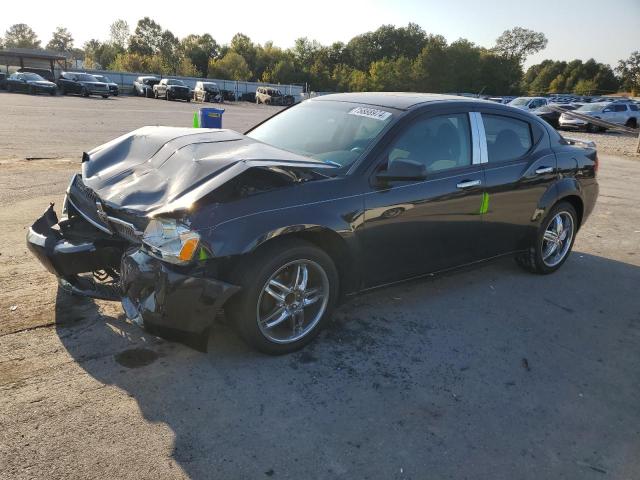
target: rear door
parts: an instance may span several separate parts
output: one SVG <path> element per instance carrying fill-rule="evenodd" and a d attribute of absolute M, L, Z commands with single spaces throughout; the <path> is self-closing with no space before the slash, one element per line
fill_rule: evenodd
<path fill-rule="evenodd" d="M 526 248 L 531 237 L 538 230 L 535 223 L 539 201 L 548 189 L 552 187 L 558 175 L 556 157 L 550 146 L 548 136 L 544 127 L 535 119 L 516 113 L 486 109 L 482 110 L 482 124 L 486 141 L 485 185 L 486 199 L 483 229 L 483 257 L 490 257 Z"/>
<path fill-rule="evenodd" d="M 474 121 L 466 110 L 451 110 L 446 113 L 421 115 L 405 121 L 405 125 L 384 150 L 370 176 L 370 190 L 365 196 L 365 209 L 363 234 L 365 283 L 367 287 L 388 283 L 471 262 L 479 258 L 480 252 L 477 245 L 482 223 L 483 171 L 477 151 L 477 132 Z M 392 181 L 380 183 L 375 174 L 386 169 L 397 158 L 405 158 L 426 164 L 428 174 L 426 180 L 412 181 Z"/>

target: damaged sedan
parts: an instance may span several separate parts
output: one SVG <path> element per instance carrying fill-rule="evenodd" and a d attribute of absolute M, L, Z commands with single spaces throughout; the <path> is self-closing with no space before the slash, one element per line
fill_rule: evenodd
<path fill-rule="evenodd" d="M 317 335 L 340 299 L 362 291 L 504 255 L 513 255 L 521 266 L 533 273 L 555 272 L 567 259 L 578 231 L 594 207 L 598 192 L 596 177 L 598 161 L 594 147 L 567 140 L 536 116 L 503 105 L 460 97 L 422 94 L 363 93 L 320 96 L 280 112 L 243 135 L 229 130 L 143 127 L 83 154 L 81 172 L 71 179 L 59 218 L 52 204 L 28 231 L 27 244 L 40 261 L 74 294 L 121 302 L 128 319 L 162 336 L 178 332 L 205 345 L 216 315 L 223 310 L 244 340 L 262 353 L 281 354 L 302 348 Z"/>

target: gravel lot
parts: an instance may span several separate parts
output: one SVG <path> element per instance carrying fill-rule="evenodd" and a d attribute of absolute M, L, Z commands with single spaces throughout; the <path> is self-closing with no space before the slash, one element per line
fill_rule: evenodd
<path fill-rule="evenodd" d="M 70 175 L 77 170 L 81 151 L 138 126 L 159 123 L 189 126 L 195 105 L 131 98 L 104 100 L 0 94 L 0 139 L 0 366 L 0 477 L 13 479 L 128 478 L 256 479 L 260 478 L 349 479 L 635 479 L 640 477 L 640 356 L 640 304 L 637 291 L 640 280 L 640 163 L 633 159 L 601 152 L 601 196 L 593 214 L 578 236 L 574 252 L 560 272 L 548 277 L 527 275 L 508 258 L 473 269 L 373 292 L 355 298 L 338 308 L 334 321 L 308 349 L 286 357 L 270 358 L 248 351 L 220 317 L 206 354 L 150 336 L 125 321 L 120 305 L 68 296 L 58 291 L 54 279 L 28 253 L 24 243 L 25 229 L 50 201 L 60 202 Z M 274 107 L 226 106 L 225 126 L 242 130 L 275 111 Z M 52 156 L 60 159 L 24 161 L 25 156 Z M 87 112 L 86 104 L 101 106 Z"/>
<path fill-rule="evenodd" d="M 561 134 L 566 137 L 595 142 L 599 151 L 618 155 L 622 155 L 634 158 L 640 158 L 640 153 L 637 153 L 638 137 L 637 135 L 626 134 L 617 132 L 611 132 L 591 133 L 568 131 L 562 131 Z"/>

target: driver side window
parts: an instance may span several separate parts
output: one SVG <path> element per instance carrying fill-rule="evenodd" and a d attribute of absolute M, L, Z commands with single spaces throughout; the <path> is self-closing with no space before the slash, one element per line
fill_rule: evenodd
<path fill-rule="evenodd" d="M 423 163 L 429 173 L 438 172 L 472 165 L 471 133 L 468 114 L 464 114 L 451 114 L 419 119 L 415 120 L 393 143 L 388 158 L 389 164 L 398 159 L 407 159 L 418 162 Z"/>

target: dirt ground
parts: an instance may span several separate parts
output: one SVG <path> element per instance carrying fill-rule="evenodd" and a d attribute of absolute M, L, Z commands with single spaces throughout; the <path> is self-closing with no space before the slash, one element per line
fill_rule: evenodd
<path fill-rule="evenodd" d="M 0 93 L 0 406 L 0 478 L 23 479 L 151 478 L 234 479 L 282 478 L 299 479 L 547 479 L 640 479 L 640 299 L 640 160 L 601 153 L 601 194 L 594 213 L 579 233 L 572 256 L 558 273 L 544 277 L 523 273 L 510 258 L 432 279 L 376 291 L 354 298 L 337 310 L 334 321 L 309 348 L 292 355 L 271 359 L 248 350 L 220 317 L 206 354 L 150 336 L 126 321 L 119 305 L 68 296 L 58 290 L 55 280 L 27 251 L 24 239 L 27 227 L 51 201 L 60 202 L 71 174 L 78 170 L 81 151 L 139 126 L 151 124 L 189 125 L 196 106 L 135 98 L 98 99 L 33 97 Z M 274 112 L 274 107 L 226 105 L 225 127 L 243 130 Z M 56 158 L 26 161 L 26 157 Z"/>

